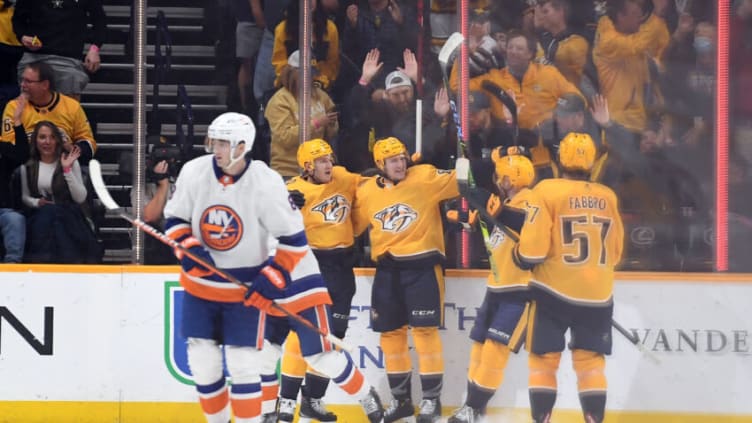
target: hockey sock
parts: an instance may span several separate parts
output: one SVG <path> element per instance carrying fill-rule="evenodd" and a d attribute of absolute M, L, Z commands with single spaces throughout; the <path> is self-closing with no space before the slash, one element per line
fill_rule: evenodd
<path fill-rule="evenodd" d="M 288 335 L 284 347 L 281 364 L 281 373 L 280 396 L 284 398 L 296 400 L 308 366 L 301 353 L 298 335 L 292 330 Z"/>
<path fill-rule="evenodd" d="M 549 353 L 541 355 L 530 353 L 529 358 L 529 392 L 532 417 L 535 423 L 544 423 L 549 421 L 552 410 L 556 400 L 557 386 L 556 373 L 558 369 L 561 356 L 561 353 Z"/>
<path fill-rule="evenodd" d="M 279 380 L 276 374 L 262 374 L 261 377 L 262 399 L 262 414 L 266 414 L 274 412 L 276 408 L 276 404 L 279 388 Z"/>
<path fill-rule="evenodd" d="M 577 375 L 578 383 L 578 389 L 583 413 L 588 423 L 598 423 L 602 422 L 605 412 L 607 382 L 605 374 L 605 356 L 595 352 L 578 349 L 572 351 L 573 367 Z"/>
<path fill-rule="evenodd" d="M 305 378 L 305 384 L 302 389 L 303 389 L 303 395 L 310 398 L 318 399 L 322 398 L 325 394 L 329 383 L 329 378 L 311 372 L 307 372 Z"/>
<path fill-rule="evenodd" d="M 407 341 L 407 325 L 392 331 L 382 333 L 380 339 L 381 347 L 384 353 L 385 366 L 391 391 L 394 398 L 403 399 L 410 397 L 410 380 L 412 367 L 410 359 Z"/>
<path fill-rule="evenodd" d="M 475 409 L 484 409 L 487 405 L 491 398 L 494 394 L 495 390 L 489 390 L 479 386 L 476 384 L 468 381 L 467 396 L 465 404 Z"/>
<path fill-rule="evenodd" d="M 438 329 L 437 327 L 417 327 L 412 329 L 412 335 L 416 350 L 418 354 L 419 369 L 423 394 L 423 398 L 438 398 L 441 393 L 443 378 L 444 366 L 441 341 Z"/>
<path fill-rule="evenodd" d="M 260 383 L 233 383 L 231 387 L 231 398 L 232 408 L 236 423 L 255 423 L 261 413 L 261 387 Z"/>
<path fill-rule="evenodd" d="M 470 405 L 470 391 L 468 391 L 468 404 L 475 408 L 480 408 L 484 407 L 489 399 L 502 383 L 504 375 L 504 371 L 510 355 L 510 349 L 505 345 L 487 338 L 481 349 L 481 357 L 480 362 L 474 373 L 470 375 L 471 382 L 478 388 L 474 390 L 477 395 L 473 401 L 474 404 L 482 401 L 481 405 Z"/>
<path fill-rule="evenodd" d="M 477 368 L 480 364 L 482 354 L 482 350 L 483 344 L 473 341 L 471 347 L 469 363 L 468 368 L 468 381 L 472 381 L 472 378 Z"/>
<path fill-rule="evenodd" d="M 303 382 L 303 378 L 293 377 L 282 374 L 281 381 L 280 385 L 279 396 L 283 398 L 295 400 L 297 401 L 298 393 L 300 392 L 301 386 Z"/>
<path fill-rule="evenodd" d="M 209 423 L 224 423 L 228 421 L 230 417 L 230 400 L 225 378 L 223 377 L 213 384 L 205 385 L 195 385 L 199 395 L 199 401 L 202 409 Z"/>

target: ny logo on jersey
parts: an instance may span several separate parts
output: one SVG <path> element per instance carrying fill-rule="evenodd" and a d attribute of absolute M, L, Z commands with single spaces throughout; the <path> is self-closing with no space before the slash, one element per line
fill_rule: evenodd
<path fill-rule="evenodd" d="M 242 237 L 243 231 L 243 223 L 238 215 L 232 208 L 222 205 L 214 205 L 207 208 L 202 214 L 200 221 L 200 230 L 202 239 L 207 246 L 213 249 L 221 251 L 228 250 L 236 246 Z"/>
<path fill-rule="evenodd" d="M 378 212 L 374 216 L 374 218 L 380 221 L 382 226 L 382 230 L 395 233 L 400 232 L 408 228 L 418 217 L 418 213 L 407 205 L 400 203 L 388 207 Z"/>
<path fill-rule="evenodd" d="M 311 211 L 322 213 L 325 222 L 342 223 L 346 218 L 350 209 L 350 204 L 344 196 L 337 194 L 312 207 Z"/>
<path fill-rule="evenodd" d="M 498 247 L 503 242 L 505 238 L 505 234 L 500 230 L 498 226 L 495 226 L 492 232 L 489 236 L 488 243 L 490 249 L 494 249 Z"/>

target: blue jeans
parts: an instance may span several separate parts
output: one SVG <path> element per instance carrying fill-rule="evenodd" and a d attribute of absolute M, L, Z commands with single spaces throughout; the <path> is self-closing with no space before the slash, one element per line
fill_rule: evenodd
<path fill-rule="evenodd" d="M 23 215 L 11 209 L 5 208 L 0 208 L 0 229 L 2 236 L 6 253 L 3 261 L 7 263 L 17 263 L 22 261 L 26 237 L 26 223 Z"/>
<path fill-rule="evenodd" d="M 264 32 L 257 57 L 253 81 L 253 92 L 256 99 L 260 105 L 266 92 L 274 88 L 274 82 L 276 78 L 276 73 L 271 61 L 272 57 L 274 42 L 274 35 L 267 27 Z"/>

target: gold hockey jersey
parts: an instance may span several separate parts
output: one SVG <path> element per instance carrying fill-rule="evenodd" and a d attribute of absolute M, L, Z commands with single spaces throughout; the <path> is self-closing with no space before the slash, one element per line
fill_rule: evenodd
<path fill-rule="evenodd" d="M 451 170 L 440 170 L 431 165 L 424 164 L 410 167 L 404 180 L 394 184 L 382 177 L 374 177 L 362 182 L 357 190 L 353 216 L 356 235 L 361 233 L 370 226 L 371 257 L 375 262 L 387 254 L 397 260 L 413 260 L 436 255 L 445 256 L 445 248 L 439 202 L 459 196 L 455 172 Z"/>
<path fill-rule="evenodd" d="M 334 166 L 332 170 L 332 180 L 326 184 L 317 184 L 309 182 L 301 177 L 295 177 L 287 182 L 287 190 L 298 190 L 305 195 L 305 204 L 301 209 L 306 233 L 310 247 L 317 250 L 325 250 L 352 247 L 354 238 L 351 213 L 356 189 L 361 178 L 360 175 L 348 172 L 344 167 Z"/>
<path fill-rule="evenodd" d="M 542 206 L 536 219 L 523 227 L 519 243 L 514 253 L 518 261 L 535 265 L 531 285 L 545 290 L 569 302 L 579 304 L 599 304 L 611 301 L 613 290 L 614 268 L 620 261 L 623 249 L 624 230 L 615 193 L 608 187 L 594 182 L 563 179 L 550 179 L 539 182 L 533 190 L 541 201 Z"/>

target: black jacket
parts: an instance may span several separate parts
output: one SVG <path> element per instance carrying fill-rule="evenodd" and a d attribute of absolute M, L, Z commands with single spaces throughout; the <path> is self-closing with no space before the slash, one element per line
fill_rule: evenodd
<path fill-rule="evenodd" d="M 28 160 L 30 156 L 29 144 L 23 126 L 15 127 L 16 135 L 16 143 L 14 144 L 7 142 L 0 142 L 0 208 L 13 208 L 16 202 L 12 199 L 11 183 L 12 175 L 16 168 L 17 168 Z"/>

